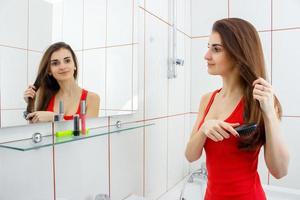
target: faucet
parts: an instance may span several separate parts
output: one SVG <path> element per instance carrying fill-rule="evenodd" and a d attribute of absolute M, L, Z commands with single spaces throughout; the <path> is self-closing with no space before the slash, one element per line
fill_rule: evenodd
<path fill-rule="evenodd" d="M 201 162 L 201 166 L 200 169 L 196 170 L 190 174 L 190 175 L 187 181 L 189 183 L 193 183 L 194 181 L 194 179 L 201 179 L 206 181 L 207 179 L 207 173 L 206 164 L 204 161 L 202 164 Z"/>
<path fill-rule="evenodd" d="M 179 200 L 187 200 L 184 197 L 184 193 L 186 185 L 188 184 L 186 183 L 194 183 L 198 178 L 199 182 L 204 181 L 206 182 L 207 180 L 207 173 L 206 164 L 207 163 L 203 162 L 202 161 L 200 169 L 194 171 L 190 173 L 181 190 L 181 191 L 180 195 Z"/>

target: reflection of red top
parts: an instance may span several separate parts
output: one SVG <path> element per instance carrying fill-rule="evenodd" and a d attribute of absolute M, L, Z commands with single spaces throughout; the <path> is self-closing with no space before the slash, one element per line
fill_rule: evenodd
<path fill-rule="evenodd" d="M 80 114 L 80 103 L 82 100 L 86 100 L 88 91 L 87 91 L 83 89 L 82 88 L 82 93 L 80 99 L 77 111 L 75 114 Z M 47 110 L 48 111 L 49 111 L 53 112 L 54 110 L 55 95 L 53 95 L 48 105 Z M 73 119 L 73 115 L 64 115 L 64 119 L 67 120 L 71 120 Z"/>
<path fill-rule="evenodd" d="M 258 157 L 260 149 L 253 151 L 243 151 L 237 148 L 238 139 L 232 135 L 229 138 L 219 142 L 215 142 L 207 137 L 204 147 L 206 155 L 206 162 L 208 173 L 208 182 L 205 196 L 205 200 L 266 200 L 266 197 L 261 185 L 259 176 L 257 171 Z M 243 118 L 244 100 L 242 99 L 238 104 L 235 109 L 225 121 L 229 123 L 238 123 L 243 124 Z M 216 95 L 221 90 L 216 90 L 211 97 L 199 126 L 200 129 Z"/>

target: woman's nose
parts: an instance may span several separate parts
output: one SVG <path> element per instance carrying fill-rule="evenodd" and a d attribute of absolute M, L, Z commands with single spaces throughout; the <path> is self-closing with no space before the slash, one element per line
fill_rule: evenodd
<path fill-rule="evenodd" d="M 65 63 L 61 62 L 59 66 L 60 69 L 64 69 L 65 67 Z"/>
<path fill-rule="evenodd" d="M 210 60 L 211 58 L 211 52 L 209 48 L 205 54 L 204 59 L 206 60 Z"/>

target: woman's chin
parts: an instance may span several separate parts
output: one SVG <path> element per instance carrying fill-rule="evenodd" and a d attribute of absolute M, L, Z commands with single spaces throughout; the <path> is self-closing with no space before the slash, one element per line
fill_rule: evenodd
<path fill-rule="evenodd" d="M 213 70 L 210 68 L 208 68 L 207 71 L 209 75 L 217 75 L 214 70 Z"/>

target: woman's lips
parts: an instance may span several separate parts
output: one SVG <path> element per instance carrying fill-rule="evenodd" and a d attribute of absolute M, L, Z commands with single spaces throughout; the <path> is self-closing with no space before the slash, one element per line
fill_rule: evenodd
<path fill-rule="evenodd" d="M 69 71 L 64 71 L 66 72 L 60 72 L 57 74 L 63 75 L 69 73 Z"/>

